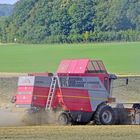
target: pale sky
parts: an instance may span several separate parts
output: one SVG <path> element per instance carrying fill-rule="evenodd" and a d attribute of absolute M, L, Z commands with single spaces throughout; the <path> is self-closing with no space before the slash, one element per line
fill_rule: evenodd
<path fill-rule="evenodd" d="M 0 0 L 0 4 L 13 4 L 17 2 L 19 0 Z"/>

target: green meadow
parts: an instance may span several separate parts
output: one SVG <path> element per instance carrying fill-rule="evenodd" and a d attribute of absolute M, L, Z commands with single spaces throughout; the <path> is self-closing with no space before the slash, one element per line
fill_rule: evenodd
<path fill-rule="evenodd" d="M 64 59 L 76 59 L 80 58 L 99 59 L 103 60 L 104 63 L 106 67 L 110 73 L 123 74 L 140 74 L 140 42 L 118 42 L 114 43 L 94 43 L 72 44 L 0 44 L 0 72 L 16 72 L 14 73 L 21 72 L 54 72 L 56 71 L 60 61 Z"/>

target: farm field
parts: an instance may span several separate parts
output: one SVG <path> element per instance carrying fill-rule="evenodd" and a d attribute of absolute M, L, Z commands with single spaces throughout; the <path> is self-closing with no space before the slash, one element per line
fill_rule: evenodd
<path fill-rule="evenodd" d="M 59 64 L 60 60 L 64 59 L 75 58 L 82 58 L 99 59 L 103 60 L 109 72 L 119 74 L 140 74 L 140 67 L 139 63 L 140 57 L 140 42 L 127 42 L 125 43 L 120 42 L 116 43 L 104 43 L 74 44 L 57 44 L 53 45 L 41 44 L 30 44 L 32 45 L 26 44 L 0 44 L 0 72 L 43 72 L 47 71 L 52 72 L 56 71 L 57 68 Z"/>
<path fill-rule="evenodd" d="M 37 45 L 19 44 L 0 44 L 0 73 L 5 72 L 23 73 L 30 72 L 40 72 L 49 71 L 54 72 L 57 68 L 59 64 L 60 60 L 64 59 L 73 58 L 84 58 L 99 59 L 103 60 L 109 72 L 119 74 L 140 74 L 140 67 L 139 63 L 140 57 L 140 42 L 130 43 L 103 43 L 81 44 L 45 45 L 35 44 Z M 12 94 L 16 92 L 17 84 L 17 74 L 14 78 L 13 75 L 10 77 L 4 77 L 6 76 L 0 78 L 0 113 L 1 117 L 0 122 L 0 140 L 51 140 L 102 140 L 133 140 L 140 139 L 140 125 L 122 126 L 98 126 L 94 125 L 78 126 L 59 126 L 55 125 L 31 126 L 24 126 L 24 125 L 19 116 L 20 112 L 16 114 L 16 110 L 13 110 L 13 105 L 9 104 Z M 139 76 L 138 77 L 129 78 L 129 85 L 125 86 L 125 79 L 120 78 L 114 82 L 113 89 L 113 96 L 117 98 L 118 101 L 123 102 L 140 102 L 140 95 L 139 97 L 140 90 L 140 85 L 139 87 L 140 80 Z M 8 127 L 10 126 L 17 126 L 15 127 Z"/>
<path fill-rule="evenodd" d="M 92 140 L 132 140 L 132 139 L 136 140 L 140 139 L 140 126 L 30 126 L 27 127 L 14 127 L 0 128 L 0 139 L 3 140 L 3 139 L 10 140 L 23 140 L 27 139 L 34 140 L 67 140 Z"/>

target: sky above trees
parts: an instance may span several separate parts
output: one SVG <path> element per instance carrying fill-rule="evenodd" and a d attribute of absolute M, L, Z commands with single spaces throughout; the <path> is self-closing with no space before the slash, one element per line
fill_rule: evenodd
<path fill-rule="evenodd" d="M 13 4 L 17 2 L 19 0 L 0 0 L 0 4 Z"/>

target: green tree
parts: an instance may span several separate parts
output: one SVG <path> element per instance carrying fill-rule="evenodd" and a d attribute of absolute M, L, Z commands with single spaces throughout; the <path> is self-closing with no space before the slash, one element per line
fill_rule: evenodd
<path fill-rule="evenodd" d="M 66 42 L 71 43 L 71 42 L 96 41 L 117 41 L 115 40 L 131 41 L 140 40 L 139 34 L 140 30 L 140 0 L 20 0 L 15 6 L 14 10 L 12 15 L 6 18 L 1 26 L 0 24 L 0 35 L 1 41 L 6 42 L 14 42 L 16 37 L 17 42 L 30 43 L 47 43 L 45 42 L 54 43 L 62 43 Z"/>

